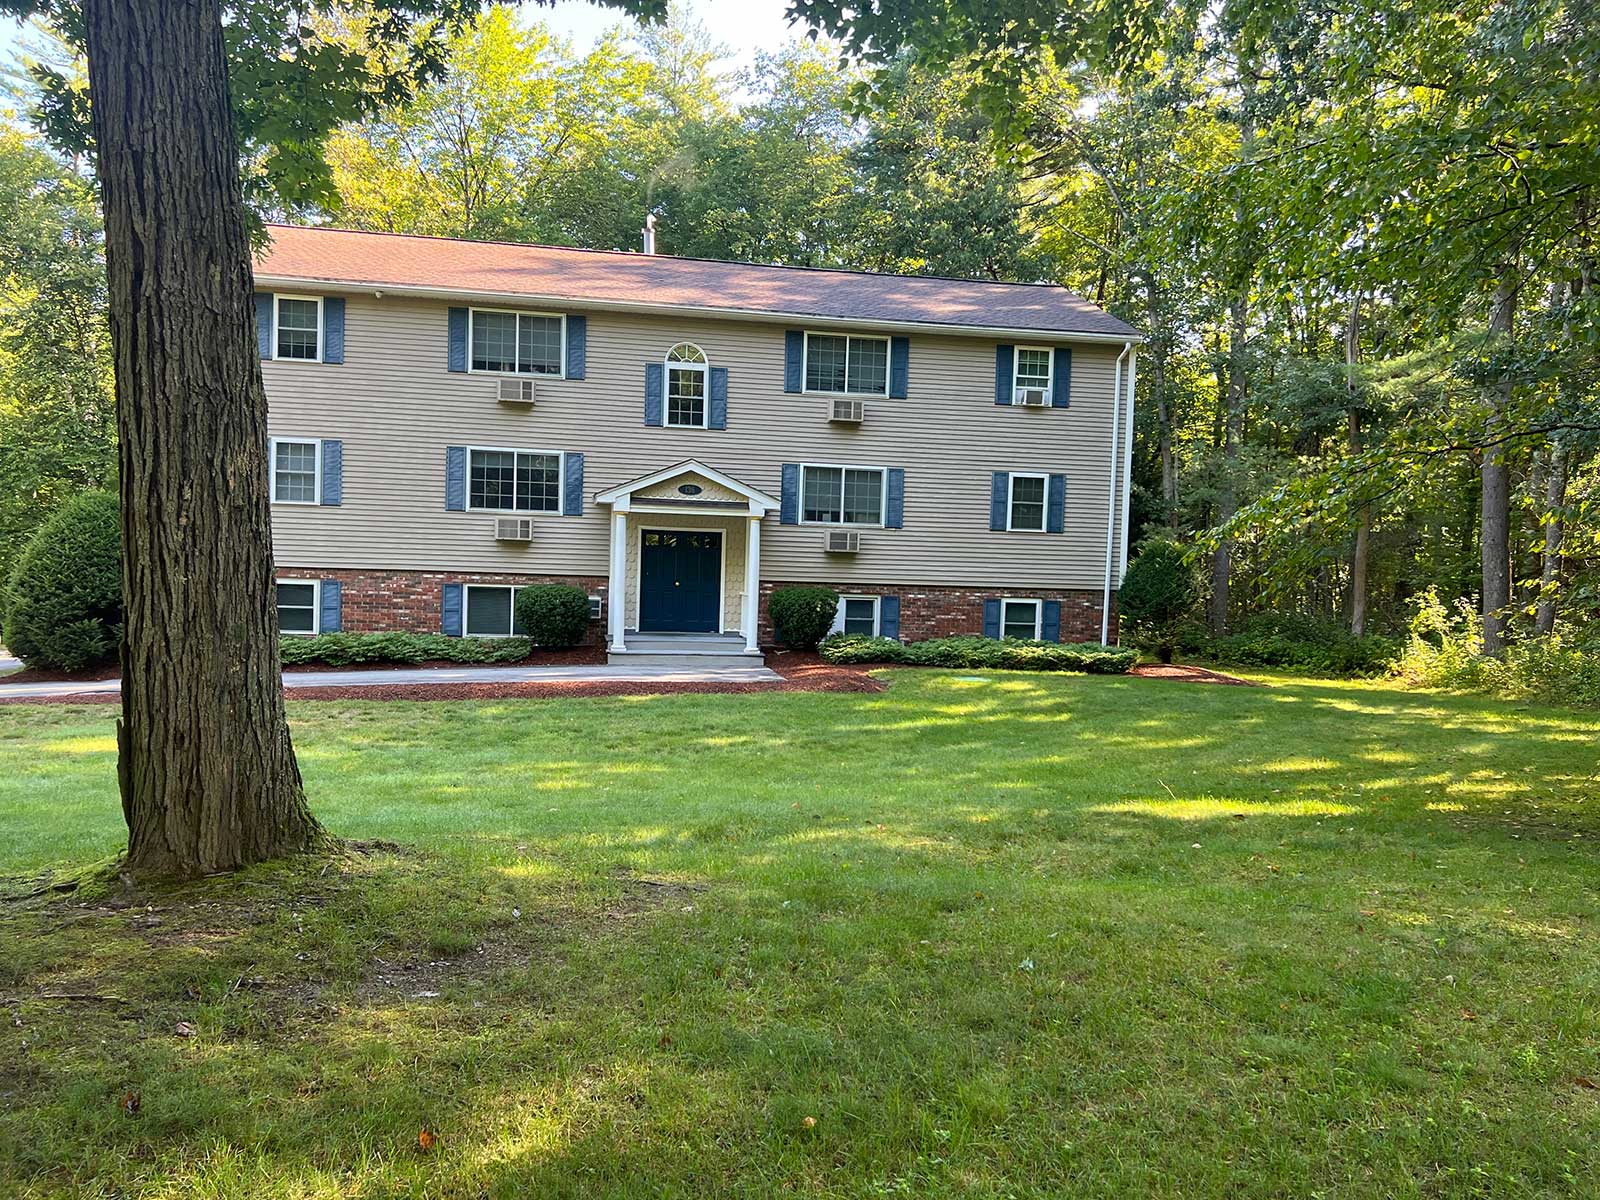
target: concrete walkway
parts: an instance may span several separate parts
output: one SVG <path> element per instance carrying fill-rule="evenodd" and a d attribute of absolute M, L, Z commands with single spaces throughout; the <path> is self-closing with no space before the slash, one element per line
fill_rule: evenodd
<path fill-rule="evenodd" d="M 437 684 L 503 684 L 553 682 L 683 682 L 778 682 L 783 677 L 765 667 L 691 669 L 676 667 L 586 665 L 551 667 L 461 667 L 289 672 L 283 676 L 287 688 L 432 685 Z M 121 687 L 118 679 L 8 684 L 0 678 L 0 700 L 107 693 L 116 694 Z"/>

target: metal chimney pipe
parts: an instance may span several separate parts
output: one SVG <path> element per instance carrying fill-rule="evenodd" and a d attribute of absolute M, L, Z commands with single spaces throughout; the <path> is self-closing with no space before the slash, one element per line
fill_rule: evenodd
<path fill-rule="evenodd" d="M 648 214 L 642 231 L 643 239 L 643 252 L 647 255 L 656 255 L 656 215 Z"/>

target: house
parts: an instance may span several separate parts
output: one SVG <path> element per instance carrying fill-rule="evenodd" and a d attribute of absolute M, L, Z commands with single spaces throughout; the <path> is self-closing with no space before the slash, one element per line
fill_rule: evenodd
<path fill-rule="evenodd" d="M 256 271 L 256 314 L 269 409 L 271 483 L 280 616 L 286 633 L 401 629 L 487 637 L 514 633 L 514 589 L 553 580 L 586 588 L 601 636 L 615 657 L 686 646 L 749 655 L 772 636 L 765 609 L 774 586 L 823 583 L 842 594 L 837 627 L 910 640 L 964 632 L 1094 641 L 1115 637 L 1114 591 L 1124 571 L 1136 331 L 1063 288 L 772 266 L 274 225 Z"/>

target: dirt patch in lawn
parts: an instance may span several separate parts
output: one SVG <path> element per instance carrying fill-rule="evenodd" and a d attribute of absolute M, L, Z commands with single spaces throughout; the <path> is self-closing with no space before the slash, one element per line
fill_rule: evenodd
<path fill-rule="evenodd" d="M 1136 665 L 1127 673 L 1132 676 L 1181 682 L 1202 683 L 1238 686 L 1262 686 L 1250 681 L 1195 665 L 1149 663 Z"/>

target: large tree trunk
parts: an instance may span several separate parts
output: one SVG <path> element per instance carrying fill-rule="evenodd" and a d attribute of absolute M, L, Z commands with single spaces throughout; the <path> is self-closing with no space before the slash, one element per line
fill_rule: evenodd
<path fill-rule="evenodd" d="M 1503 410 L 1510 402 L 1512 384 L 1509 378 L 1490 392 L 1491 415 L 1486 427 L 1486 444 L 1481 467 L 1481 604 L 1483 619 L 1483 650 L 1486 655 L 1497 656 L 1504 651 L 1506 611 L 1510 603 L 1510 475 L 1504 447 L 1493 443 L 1501 431 Z M 1517 296 L 1516 266 L 1513 262 L 1504 268 L 1494 296 L 1489 325 L 1490 332 L 1506 337 L 1511 335 Z"/>
<path fill-rule="evenodd" d="M 1358 514 L 1351 563 L 1350 590 L 1351 633 L 1358 638 L 1364 634 L 1367 611 L 1367 589 L 1368 555 L 1371 518 L 1368 506 L 1362 505 Z M 1359 337 L 1362 294 L 1358 291 L 1352 302 L 1346 326 L 1344 342 L 1346 373 L 1348 448 L 1353 457 L 1361 452 L 1361 414 L 1358 402 L 1358 390 L 1355 378 L 1355 367 L 1359 359 Z"/>
<path fill-rule="evenodd" d="M 1546 465 L 1546 518 L 1540 589 L 1535 616 L 1535 630 L 1540 635 L 1550 635 L 1555 629 L 1563 555 L 1564 522 L 1563 518 L 1568 482 L 1568 453 L 1560 443 L 1551 446 Z"/>
<path fill-rule="evenodd" d="M 217 0 L 86 0 L 84 6 L 94 127 L 106 230 L 109 301 L 119 419 L 125 621 L 119 775 L 129 842 L 127 863 L 134 871 L 185 876 L 226 870 L 312 845 L 322 834 L 306 805 L 285 716 L 280 682 L 266 460 L 266 409 L 252 313 L 252 276 Z"/>

